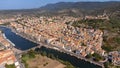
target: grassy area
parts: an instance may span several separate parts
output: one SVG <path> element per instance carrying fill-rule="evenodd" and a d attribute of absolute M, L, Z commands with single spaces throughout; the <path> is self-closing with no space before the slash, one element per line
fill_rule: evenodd
<path fill-rule="evenodd" d="M 70 62 L 62 60 L 50 53 L 48 53 L 44 51 L 40 51 L 39 53 L 43 56 L 47 56 L 47 57 L 52 59 L 55 60 L 59 61 L 60 62 L 65 65 L 67 66 L 64 68 L 77 68 L 70 63 Z"/>
<path fill-rule="evenodd" d="M 16 68 L 14 64 L 10 65 L 5 64 L 7 65 L 4 66 L 7 68 Z"/>
<path fill-rule="evenodd" d="M 65 65 L 66 67 L 64 68 L 75 68 L 72 64 L 66 61 L 61 60 L 56 57 L 52 54 L 49 54 L 44 51 L 42 52 L 42 51 L 38 53 L 42 56 L 45 56 L 51 59 L 56 60 Z M 23 54 L 22 57 L 22 61 L 25 65 L 26 68 L 28 68 L 28 66 L 27 61 L 35 58 L 36 57 L 34 56 L 39 54 L 37 53 L 36 52 L 31 50 L 31 52 L 30 50 L 27 54 Z M 49 63 L 45 63 L 44 66 L 45 66 Z"/>
<path fill-rule="evenodd" d="M 106 22 L 106 20 L 96 19 L 92 19 L 88 20 L 90 19 L 86 20 L 88 19 L 84 20 L 76 21 L 72 24 L 72 26 L 77 27 L 82 27 L 84 26 L 80 26 L 83 24 L 86 25 L 83 27 L 88 27 L 96 28 L 107 29 L 109 28 L 105 28 L 107 27 L 105 26 L 109 24 L 104 22 Z M 108 22 L 108 21 L 107 20 L 107 22 Z M 104 25 L 104 26 L 103 27 L 103 25 Z"/>
<path fill-rule="evenodd" d="M 112 32 L 111 35 L 106 38 L 103 37 L 103 46 L 102 47 L 104 50 L 106 50 L 106 52 L 115 51 L 117 50 L 117 51 L 120 51 L 120 46 L 119 46 L 120 45 L 120 36 L 119 35 L 115 35 L 116 36 L 112 35 Z M 112 35 L 112 36 L 111 36 Z"/>
<path fill-rule="evenodd" d="M 30 50 L 27 54 L 23 54 L 21 60 L 22 58 L 22 61 L 25 65 L 26 68 L 28 68 L 28 66 L 27 61 L 31 59 L 35 58 L 35 54 L 36 54 L 34 51 Z"/>
<path fill-rule="evenodd" d="M 64 68 L 75 68 L 72 64 L 66 61 L 58 60 L 65 65 L 67 66 Z"/>
<path fill-rule="evenodd" d="M 117 44 L 120 44 L 120 37 L 118 37 L 114 38 L 114 39 Z"/>

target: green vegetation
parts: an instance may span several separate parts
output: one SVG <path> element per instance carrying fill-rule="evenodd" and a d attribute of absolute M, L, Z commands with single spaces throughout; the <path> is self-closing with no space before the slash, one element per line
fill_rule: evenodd
<path fill-rule="evenodd" d="M 93 57 L 92 54 L 89 54 L 85 57 L 88 59 L 92 58 Z"/>
<path fill-rule="evenodd" d="M 120 68 L 120 66 L 115 66 L 110 62 L 105 62 L 104 64 L 105 68 Z"/>
<path fill-rule="evenodd" d="M 66 61 L 65 63 L 65 61 L 61 61 L 62 63 L 66 65 L 66 67 L 64 68 L 75 68 L 72 64 Z"/>
<path fill-rule="evenodd" d="M 7 65 L 4 66 L 7 68 L 16 68 L 14 64 L 10 65 L 5 64 Z"/>
<path fill-rule="evenodd" d="M 103 45 L 102 47 L 105 51 L 106 49 L 106 53 L 107 52 L 118 50 L 119 52 L 120 48 L 120 45 L 119 47 L 120 43 L 120 36 L 116 35 L 112 37 L 111 35 L 107 37 L 108 38 L 103 37 Z"/>
<path fill-rule="evenodd" d="M 81 45 L 82 46 L 88 46 L 83 43 Z"/>
<path fill-rule="evenodd" d="M 44 66 L 48 65 L 48 64 L 48 62 L 43 65 Z"/>
<path fill-rule="evenodd" d="M 27 54 L 23 54 L 22 57 L 22 61 L 25 65 L 26 68 L 28 68 L 28 64 L 25 62 L 31 59 L 35 58 L 35 54 L 36 54 L 34 51 L 30 50 Z"/>
<path fill-rule="evenodd" d="M 120 44 L 120 37 L 116 37 L 115 39 L 114 37 L 115 42 L 119 44 Z"/>
<path fill-rule="evenodd" d="M 120 30 L 120 19 L 119 14 L 117 15 L 115 15 L 110 18 L 110 22 L 112 25 L 113 29 Z"/>
<path fill-rule="evenodd" d="M 64 68 L 75 68 L 72 64 L 67 61 L 62 60 L 55 56 L 53 56 L 55 55 L 51 53 L 47 53 L 46 51 L 39 51 L 39 53 L 43 56 L 47 56 L 47 57 L 52 59 L 55 60 L 59 61 L 60 62 L 65 65 L 67 66 Z"/>
<path fill-rule="evenodd" d="M 75 68 L 72 64 L 66 61 L 64 61 L 60 59 L 59 59 L 52 54 L 50 54 L 44 51 L 40 51 L 39 53 L 40 55 L 44 56 L 48 56 L 47 57 L 52 59 L 55 60 L 59 61 L 60 62 L 65 65 L 67 66 L 64 68 Z M 31 59 L 35 58 L 35 54 L 36 56 L 38 53 L 34 51 L 32 50 L 30 50 L 27 54 L 23 54 L 22 57 L 22 61 L 25 65 L 26 68 L 28 68 L 28 64 L 26 62 Z M 44 66 L 45 66 L 49 63 L 45 63 Z"/>
<path fill-rule="evenodd" d="M 85 57 L 88 59 L 94 58 L 94 62 L 95 61 L 105 60 L 103 59 L 105 58 L 96 53 L 92 54 L 89 54 Z"/>
<path fill-rule="evenodd" d="M 104 59 L 104 58 L 98 54 L 96 53 L 95 53 L 91 56 L 93 56 L 95 61 L 105 60 Z"/>
<path fill-rule="evenodd" d="M 84 27 L 97 29 L 106 30 L 108 30 L 112 32 L 117 32 L 120 26 L 119 20 L 120 22 L 120 20 L 116 19 L 105 20 L 99 19 L 84 19 L 86 20 L 82 19 L 84 20 L 76 21 L 72 24 L 72 26 L 77 27 L 83 27 L 83 26 L 80 25 L 84 24 L 85 26 Z M 116 20 L 117 20 L 117 21 L 116 22 Z"/>
<path fill-rule="evenodd" d="M 105 45 L 101 47 L 103 48 L 102 49 L 106 50 L 106 52 L 108 52 L 113 51 L 114 47 L 106 45 Z"/>

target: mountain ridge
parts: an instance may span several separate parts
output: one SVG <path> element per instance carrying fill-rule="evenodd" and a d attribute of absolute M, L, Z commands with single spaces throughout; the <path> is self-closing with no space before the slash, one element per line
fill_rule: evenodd
<path fill-rule="evenodd" d="M 20 14 L 18 13 L 25 15 L 30 15 L 34 14 L 39 15 L 51 16 L 60 15 L 77 16 L 93 15 L 99 15 L 104 13 L 105 12 L 108 14 L 112 14 L 117 11 L 120 11 L 120 0 L 119 2 L 117 1 L 110 1 L 108 2 L 61 2 L 53 4 L 48 4 L 39 8 L 32 9 L 28 9 L 27 11 L 27 9 L 21 10 L 14 10 L 0 11 L 0 14 Z"/>
<path fill-rule="evenodd" d="M 40 10 L 44 11 L 42 10 L 46 11 L 43 13 L 52 13 L 50 12 L 56 13 L 60 11 L 67 10 L 69 11 L 62 12 L 65 13 L 71 12 L 75 13 L 72 11 L 73 9 L 81 13 L 91 14 L 90 13 L 92 12 L 93 13 L 100 10 L 103 12 L 105 9 L 113 7 L 113 8 L 118 6 L 120 6 L 120 2 L 113 2 L 109 1 L 111 2 L 61 2 L 53 4 L 49 4 L 45 6 L 39 8 L 39 10 Z M 78 14 L 74 13 L 77 15 L 82 15 L 80 14 L 76 13 Z M 114 4 L 114 7 L 113 6 Z"/>

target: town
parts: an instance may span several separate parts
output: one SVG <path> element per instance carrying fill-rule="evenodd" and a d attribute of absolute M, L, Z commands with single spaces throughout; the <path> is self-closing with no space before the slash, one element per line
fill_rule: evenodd
<path fill-rule="evenodd" d="M 7 39 L 2 31 L 0 31 L 0 66 L 1 68 L 5 68 L 6 64 L 7 65 L 15 64 L 16 68 L 20 68 L 18 59 L 17 58 L 14 50 L 13 47 L 12 43 Z"/>
<path fill-rule="evenodd" d="M 111 60 L 112 63 L 117 66 L 120 66 L 120 52 L 116 51 L 115 51 L 108 53 L 103 49 L 101 48 L 103 45 L 103 31 L 99 29 L 87 28 L 79 27 L 81 28 L 75 27 L 74 27 L 71 25 L 66 24 L 66 22 L 68 22 L 72 23 L 78 20 L 82 19 L 84 18 L 76 18 L 68 16 L 62 16 L 47 17 L 43 16 L 39 17 L 31 17 L 27 16 L 23 17 L 21 16 L 19 16 L 14 18 L 8 19 L 1 19 L 0 22 L 2 24 L 6 23 L 10 22 L 9 23 L 7 26 L 17 33 L 20 34 L 24 35 L 25 37 L 29 37 L 29 38 L 38 42 L 39 43 L 45 43 L 49 46 L 52 46 L 50 45 L 57 47 L 58 49 L 61 48 L 67 51 L 83 57 L 86 57 L 90 55 L 97 54 L 104 58 L 105 59 L 98 60 L 97 62 L 103 63 L 109 60 Z M 14 50 L 12 50 L 13 46 L 4 36 L 1 30 L 0 35 L 0 45 L 1 43 L 0 50 L 0 54 L 2 55 L 0 59 L 0 65 L 10 64 L 14 64 L 19 68 L 19 64 L 14 53 Z M 94 18 L 101 19 L 105 19 L 109 20 L 107 16 L 106 18 L 104 14 L 102 18 L 102 16 L 94 17 L 86 16 L 85 19 L 87 18 L 89 19 Z M 94 59 L 91 60 L 94 61 Z"/>

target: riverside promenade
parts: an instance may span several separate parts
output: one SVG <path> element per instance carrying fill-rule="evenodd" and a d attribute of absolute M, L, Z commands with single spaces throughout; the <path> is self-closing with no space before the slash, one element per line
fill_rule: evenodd
<path fill-rule="evenodd" d="M 3 32 L 3 37 L 13 46 L 15 46 L 15 43 L 14 45 L 11 41 L 7 39 L 4 33 Z"/>

